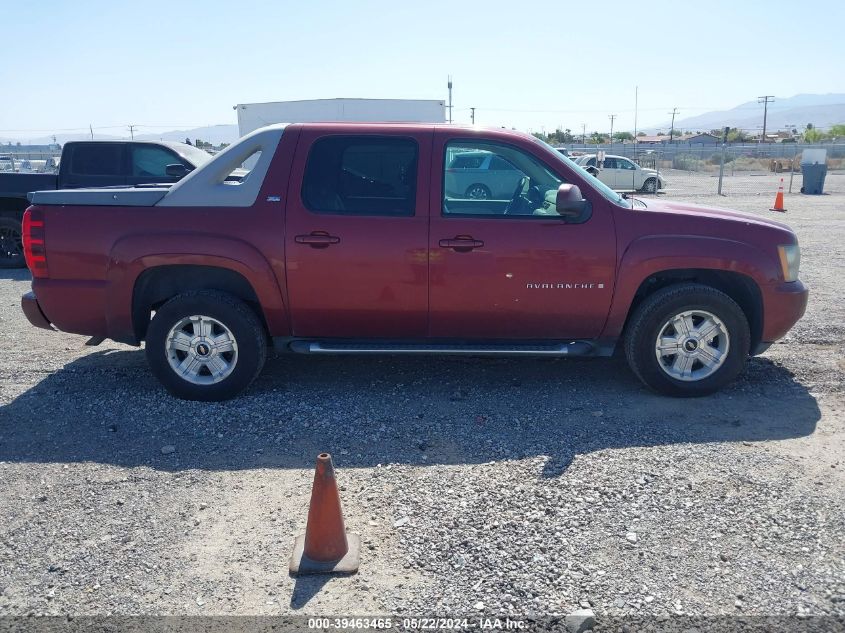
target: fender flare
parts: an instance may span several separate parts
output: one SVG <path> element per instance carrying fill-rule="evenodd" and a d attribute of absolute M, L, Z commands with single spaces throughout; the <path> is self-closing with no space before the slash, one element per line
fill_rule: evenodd
<path fill-rule="evenodd" d="M 241 275 L 250 285 L 254 291 L 271 335 L 283 335 L 289 331 L 289 321 L 281 286 L 270 264 L 261 252 L 243 240 L 215 234 L 193 234 L 188 242 L 182 235 L 171 233 L 154 234 L 145 233 L 123 237 L 111 248 L 106 276 L 106 320 L 109 336 L 115 340 L 137 342 L 133 328 L 132 315 L 133 297 L 137 280 L 144 271 L 160 266 L 183 265 L 211 266 L 229 270 Z M 154 251 L 149 245 L 155 244 Z"/>
<path fill-rule="evenodd" d="M 741 274 L 753 281 L 761 291 L 764 286 L 778 282 L 778 264 L 769 256 L 752 244 L 723 238 L 688 235 L 661 235 L 641 237 L 631 243 L 620 258 L 612 301 L 602 337 L 615 339 L 621 335 L 637 292 L 644 281 L 655 274 L 677 270 L 700 269 Z"/>

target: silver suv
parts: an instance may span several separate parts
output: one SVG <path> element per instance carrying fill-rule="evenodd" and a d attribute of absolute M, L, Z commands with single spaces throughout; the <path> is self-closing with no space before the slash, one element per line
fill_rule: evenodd
<path fill-rule="evenodd" d="M 510 200 L 513 196 L 516 188 L 524 174 L 501 156 L 488 151 L 469 151 L 455 154 L 446 170 L 445 177 L 446 196 L 454 198 L 479 199 L 479 200 L 492 199 Z"/>

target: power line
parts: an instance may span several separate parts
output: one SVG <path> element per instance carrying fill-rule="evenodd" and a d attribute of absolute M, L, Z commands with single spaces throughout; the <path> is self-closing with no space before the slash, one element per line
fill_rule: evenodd
<path fill-rule="evenodd" d="M 758 103 L 764 103 L 764 108 L 763 129 L 761 137 L 761 142 L 765 142 L 767 119 L 767 109 L 768 103 L 774 101 L 774 95 L 766 95 L 758 97 Z"/>
<path fill-rule="evenodd" d="M 672 143 L 674 131 L 674 122 L 676 114 L 679 112 L 677 107 L 673 107 L 673 108 L 672 112 L 666 114 L 670 114 L 672 117 L 670 132 L 670 143 Z"/>

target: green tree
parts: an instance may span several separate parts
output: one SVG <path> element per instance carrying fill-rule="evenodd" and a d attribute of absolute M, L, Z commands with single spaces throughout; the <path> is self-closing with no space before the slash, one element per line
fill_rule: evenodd
<path fill-rule="evenodd" d="M 803 136 L 805 143 L 817 143 L 825 139 L 825 134 L 819 130 L 815 128 L 810 128 L 805 131 Z"/>
<path fill-rule="evenodd" d="M 727 139 L 729 143 L 743 143 L 749 141 L 748 135 L 743 131 L 737 128 L 730 128 Z"/>
<path fill-rule="evenodd" d="M 830 127 L 828 134 L 832 137 L 838 138 L 845 137 L 845 123 L 841 124 L 837 124 Z"/>
<path fill-rule="evenodd" d="M 622 131 L 614 133 L 613 138 L 620 141 L 630 141 L 634 139 L 634 136 L 630 132 Z"/>
<path fill-rule="evenodd" d="M 607 143 L 609 137 L 599 132 L 595 131 L 590 134 L 587 140 L 588 144 L 595 144 L 595 145 Z"/>

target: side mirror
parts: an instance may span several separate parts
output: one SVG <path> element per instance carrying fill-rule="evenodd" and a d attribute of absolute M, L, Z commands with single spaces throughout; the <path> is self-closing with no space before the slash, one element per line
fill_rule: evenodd
<path fill-rule="evenodd" d="M 170 164 L 166 165 L 166 175 L 170 177 L 181 178 L 188 174 L 190 170 L 184 165 L 180 163 L 175 164 Z"/>
<path fill-rule="evenodd" d="M 579 218 L 583 213 L 587 203 L 584 199 L 578 186 L 570 184 L 561 184 L 557 191 L 555 206 L 555 210 L 560 216 L 570 218 Z"/>

